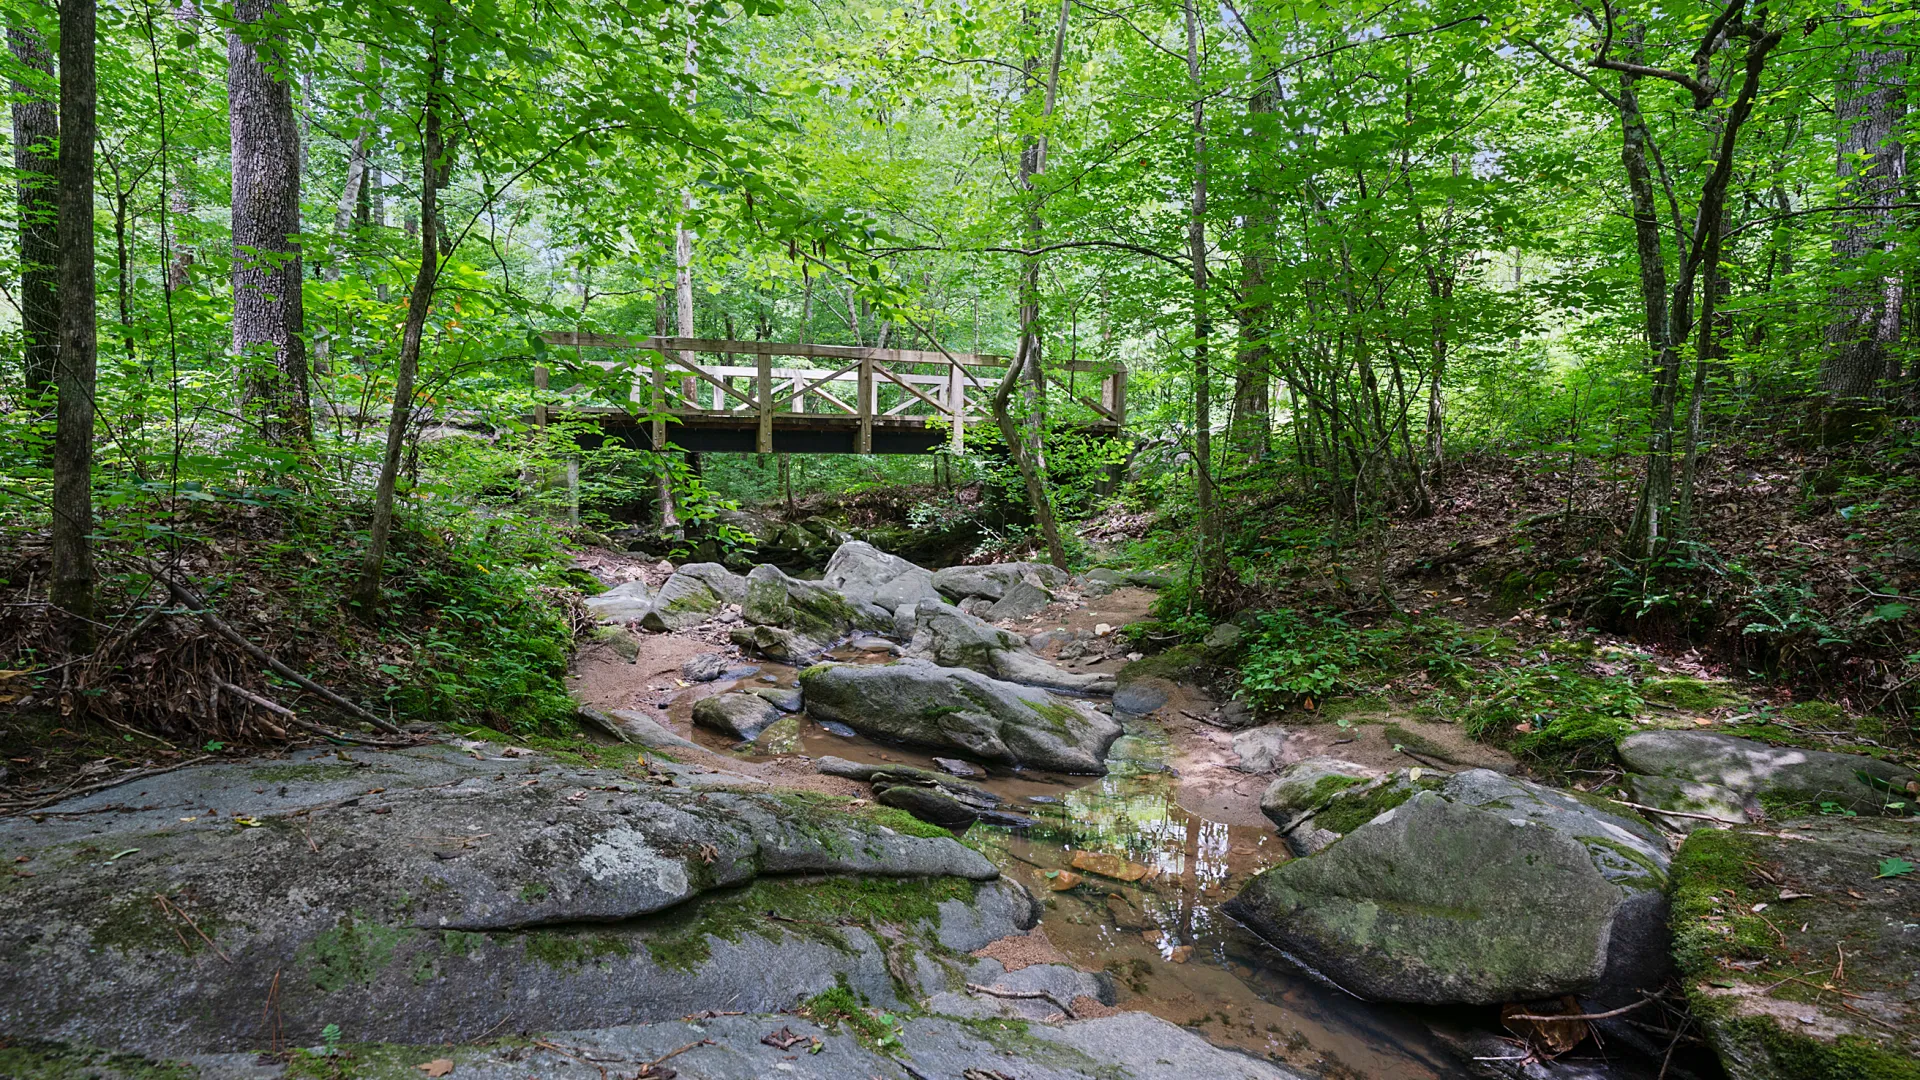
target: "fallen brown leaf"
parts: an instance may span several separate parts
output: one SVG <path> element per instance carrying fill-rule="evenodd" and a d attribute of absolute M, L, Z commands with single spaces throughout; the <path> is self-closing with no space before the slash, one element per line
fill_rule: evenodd
<path fill-rule="evenodd" d="M 445 1076 L 453 1071 L 454 1063 L 451 1059 L 439 1058 L 419 1065 L 415 1066 L 429 1078 L 437 1078 Z"/>

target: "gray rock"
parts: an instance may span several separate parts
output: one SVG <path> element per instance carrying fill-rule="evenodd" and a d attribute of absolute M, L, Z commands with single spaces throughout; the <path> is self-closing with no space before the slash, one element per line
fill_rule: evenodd
<path fill-rule="evenodd" d="M 896 654 L 901 651 L 898 645 L 883 638 L 875 637 L 856 637 L 847 643 L 847 647 L 856 651 L 869 652 L 884 652 L 892 654 Z"/>
<path fill-rule="evenodd" d="M 1063 671 L 1026 649 L 1024 639 L 946 604 L 921 603 L 913 608 L 915 624 L 907 655 L 927 659 L 944 666 L 968 668 L 1009 681 L 1074 693 L 1111 694 L 1114 690 L 1113 676 L 1101 674 L 1077 674 Z"/>
<path fill-rule="evenodd" d="M 581 602 L 603 624 L 622 623 L 642 618 L 652 605 L 652 592 L 643 580 L 636 580 L 617 585 L 602 594 L 586 598 Z"/>
<path fill-rule="evenodd" d="M 642 628 L 657 632 L 668 632 L 688 628 L 705 622 L 721 611 L 726 600 L 698 576 L 687 574 L 683 568 L 674 573 L 661 587 L 652 604 L 641 619 Z"/>
<path fill-rule="evenodd" d="M 773 755 L 788 755 L 799 754 L 801 747 L 800 721 L 797 717 L 785 716 L 768 726 L 752 741 L 754 752 Z"/>
<path fill-rule="evenodd" d="M 676 572 L 706 584 L 724 603 L 737 605 L 744 602 L 747 585 L 745 578 L 717 562 L 683 564 Z"/>
<path fill-rule="evenodd" d="M 850 541 L 837 548 L 826 569 L 821 583 L 840 592 L 851 602 L 875 606 L 891 614 L 903 605 L 926 601 L 938 601 L 942 598 L 932 584 L 932 572 L 899 557 L 881 551 L 862 541 Z"/>
<path fill-rule="evenodd" d="M 1920 862 L 1920 830 L 1912 819 L 1816 814 L 1777 824 L 1697 831 L 1688 837 L 1674 861 L 1675 933 L 1687 946 L 1676 951 L 1682 987 L 1730 1080 L 1823 1080 L 1840 1077 L 1885 1080 L 1912 1078 L 1920 1046 L 1920 980 L 1914 976 L 1920 883 L 1912 873 L 1875 879 L 1890 856 Z M 1781 974 L 1814 969 L 1807 981 L 1822 980 L 1843 954 L 1846 994 L 1812 993 Z M 1776 933 L 1789 938 L 1792 946 L 1773 950 Z M 1807 962 L 1781 970 L 1800 956 Z M 1752 942 L 1768 942 L 1763 953 Z"/>
<path fill-rule="evenodd" d="M 982 805 L 960 798 L 954 793 L 941 787 L 908 783 L 885 784 L 875 783 L 875 800 L 882 805 L 904 810 L 920 820 L 947 828 L 960 829 L 972 824 L 983 810 L 991 809 L 991 805 Z"/>
<path fill-rule="evenodd" d="M 903 1076 L 902 1060 L 922 1077 L 956 1080 L 970 1071 L 983 1078 L 994 1072 L 1027 1080 L 1305 1080 L 1301 1073 L 1214 1045 L 1193 1031 L 1139 1011 L 1062 1024 L 1037 1022 L 1055 1009 L 1045 1003 L 1016 1003 L 943 991 L 929 1001 L 930 1015 L 906 1019 L 885 1051 L 867 1046 L 847 1027 L 821 1026 L 790 1013 L 665 1020 L 657 1023 L 545 1032 L 539 1042 L 503 1054 L 498 1047 L 457 1045 L 467 1037 L 394 1049 L 393 1058 L 410 1062 L 450 1057 L 460 1080 L 601 1080 L 599 1062 L 651 1062 L 692 1045 L 664 1064 L 690 1080 L 839 1080 Z M 1017 989 L 1046 989 L 1050 992 L 1099 991 L 1099 977 L 1048 964 L 994 977 L 980 964 L 951 977 Z M 252 1053 L 194 1059 L 203 1080 L 266 1080 Z M 784 1053 L 761 1040 L 784 1027 L 803 1042 Z M 1005 1032 L 978 1020 L 1001 1017 L 1025 1021 Z M 820 1041 L 820 1053 L 809 1052 L 814 1038 Z M 158 1074 L 148 1066 L 139 1075 Z"/>
<path fill-rule="evenodd" d="M 735 627 L 729 631 L 729 640 L 743 649 L 773 660 L 788 663 L 802 663 L 824 651 L 825 645 L 806 636 L 781 627 L 757 625 Z"/>
<path fill-rule="evenodd" d="M 1060 588 L 1070 583 L 1070 577 L 1066 572 L 1050 564 L 1029 562 L 1010 562 L 984 565 L 948 567 L 934 572 L 932 583 L 939 592 L 954 598 L 982 597 L 998 601 L 1015 584 L 1025 581 L 1048 588 Z"/>
<path fill-rule="evenodd" d="M 748 688 L 745 692 L 762 698 L 784 712 L 800 712 L 804 706 L 803 694 L 799 689 L 770 686 L 756 686 Z"/>
<path fill-rule="evenodd" d="M 667 750 L 674 749 L 705 750 L 699 745 L 677 735 L 654 719 L 636 711 L 628 710 L 612 710 L 609 714 L 619 725 L 627 741 L 655 749 Z"/>
<path fill-rule="evenodd" d="M 1083 702 L 1057 697 L 1042 690 L 994 679 L 969 669 L 937 666 L 924 661 L 906 660 L 886 665 L 820 665 L 802 672 L 801 681 L 811 715 L 843 722 L 866 734 L 940 748 L 956 748 L 976 759 L 1080 773 L 1103 773 L 1105 752 L 1121 732 L 1120 725 Z"/>
<path fill-rule="evenodd" d="M 1262 811 L 1275 825 L 1296 857 L 1313 854 L 1340 838 L 1342 834 L 1315 824 L 1314 816 L 1342 793 L 1357 791 L 1382 775 L 1378 769 L 1330 757 L 1315 757 L 1285 765 L 1263 794 L 1260 803 Z"/>
<path fill-rule="evenodd" d="M 978 618 L 984 618 L 991 611 L 994 601 L 985 597 L 970 597 L 960 601 L 956 606 L 964 612 Z"/>
<path fill-rule="evenodd" d="M 1271 773 L 1284 763 L 1292 733 L 1287 727 L 1275 724 L 1240 731 L 1233 736 L 1232 747 L 1239 760 L 1236 767 L 1239 771 L 1259 775 Z"/>
<path fill-rule="evenodd" d="M 933 761 L 940 769 L 952 775 L 963 778 L 971 778 L 984 775 L 984 770 L 968 762 L 958 759 L 942 757 L 933 757 Z"/>
<path fill-rule="evenodd" d="M 1635 802 L 1680 813 L 1672 815 L 1653 813 L 1654 819 L 1676 832 L 1687 833 L 1697 829 L 1715 827 L 1715 822 L 1727 825 L 1744 824 L 1759 818 L 1757 801 L 1726 788 L 1672 777 L 1631 775 L 1627 778 Z M 1679 815 L 1710 815 L 1714 822 L 1696 817 Z"/>
<path fill-rule="evenodd" d="M 1224 910 L 1345 988 L 1367 997 L 1427 1004 L 1491 1004 L 1538 999 L 1608 987 L 1648 987 L 1667 970 L 1667 849 L 1660 835 L 1641 820 L 1597 808 L 1561 792 L 1485 770 L 1470 770 L 1415 792 L 1312 857 L 1293 860 L 1259 874 Z"/>
<path fill-rule="evenodd" d="M 1245 632 L 1240 626 L 1229 622 L 1214 625 L 1203 640 L 1203 646 L 1209 649 L 1219 651 L 1230 651 L 1239 645 Z"/>
<path fill-rule="evenodd" d="M 0 851 L 31 855 L 35 875 L 7 882 L 8 904 L 35 917 L 0 921 L 0 1029 L 151 1053 L 259 1052 L 282 1025 L 289 1044 L 314 1045 L 324 1024 L 337 1022 L 352 1040 L 462 1043 L 495 1029 L 508 1012 L 529 1029 L 676 1017 L 718 1005 L 777 1010 L 844 980 L 879 1005 L 898 1003 L 885 927 L 855 920 L 827 935 L 762 919 L 762 911 L 782 908 L 803 919 L 864 887 L 938 891 L 938 916 L 899 927 L 904 942 L 968 951 L 1034 925 L 1033 899 L 952 839 L 903 835 L 853 804 L 712 789 L 701 792 L 631 782 L 613 770 L 575 769 L 538 756 L 476 760 L 447 746 L 397 753 L 353 751 L 350 764 L 330 754 L 176 771 L 110 794 L 154 808 L 134 813 L 0 822 Z M 914 880 L 877 886 L 825 875 L 883 875 Z M 263 1016 L 260 996 L 279 973 L 276 1009 Z M 111 803 L 93 798 L 48 808 L 57 815 Z M 745 921 L 758 928 L 744 935 L 714 929 Z"/>
<path fill-rule="evenodd" d="M 631 662 L 637 658 L 641 647 L 639 639 L 619 622 L 598 624 L 588 631 L 589 640 L 605 646 L 622 658 Z"/>
<path fill-rule="evenodd" d="M 731 666 L 731 658 L 724 653 L 705 653 L 691 658 L 682 664 L 680 670 L 681 677 L 690 682 L 709 682 L 718 679 L 726 673 Z"/>
<path fill-rule="evenodd" d="M 1021 581 L 1009 586 L 1001 598 L 996 601 L 988 611 L 987 617 L 995 621 L 1024 619 L 1031 618 L 1053 602 L 1052 594 L 1037 584 Z"/>
<path fill-rule="evenodd" d="M 696 725 L 727 734 L 744 741 L 751 741 L 757 738 L 763 730 L 781 718 L 782 712 L 765 698 L 749 693 L 726 693 L 701 699 L 693 706 L 692 719 Z"/>
<path fill-rule="evenodd" d="M 1616 753 L 1631 772 L 1695 781 L 1766 801 L 1801 803 L 1814 806 L 1827 801 L 1858 812 L 1878 811 L 1888 800 L 1905 798 L 1904 785 L 1916 777 L 1912 770 L 1868 757 L 1786 747 L 1709 732 L 1683 731 L 1650 731 L 1633 734 L 1622 741 Z M 1863 773 L 1904 794 L 1889 796 L 1886 787 L 1876 787 L 1861 780 Z"/>
<path fill-rule="evenodd" d="M 891 628 L 891 617 L 877 609 L 864 611 L 837 592 L 825 586 L 792 578 L 772 565 L 754 567 L 747 577 L 747 595 L 742 607 L 743 618 L 750 624 L 783 628 L 816 640 L 827 641 L 837 640 L 856 630 L 867 629 L 879 630 Z"/>

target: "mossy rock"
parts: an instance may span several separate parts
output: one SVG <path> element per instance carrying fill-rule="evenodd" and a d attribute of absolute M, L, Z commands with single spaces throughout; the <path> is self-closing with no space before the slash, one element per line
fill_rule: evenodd
<path fill-rule="evenodd" d="M 1920 831 L 1910 822 L 1870 818 L 1820 817 L 1771 826 L 1694 832 L 1682 846 L 1672 865 L 1674 954 L 1692 1010 L 1704 1025 L 1732 1080 L 1798 1080 L 1813 1077 L 1920 1080 L 1920 985 L 1913 980 L 1912 912 L 1920 909 L 1920 883 L 1911 872 L 1881 877 L 1893 857 L 1920 864 Z"/>

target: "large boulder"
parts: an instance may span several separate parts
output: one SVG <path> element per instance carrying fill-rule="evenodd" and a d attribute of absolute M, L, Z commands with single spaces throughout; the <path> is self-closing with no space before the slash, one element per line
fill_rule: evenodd
<path fill-rule="evenodd" d="M 1033 900 L 978 854 L 898 812 L 821 796 L 741 792 L 705 782 L 712 772 L 660 763 L 656 784 L 480 744 L 399 751 L 304 752 L 280 761 L 237 762 L 177 770 L 53 806 L 47 820 L 0 819 L 0 847 L 14 871 L 0 887 L 14 916 L 0 921 L 0 1032 L 160 1053 L 248 1052 L 318 1044 L 322 1027 L 334 1023 L 352 1040 L 464 1044 L 511 1020 L 531 1030 L 676 1018 L 710 1007 L 775 1011 L 843 983 L 887 1008 L 899 1001 L 896 955 L 895 939 L 923 954 L 964 953 L 1033 925 Z"/>
<path fill-rule="evenodd" d="M 1066 572 L 1050 564 L 1021 561 L 981 565 L 948 567 L 934 572 L 932 583 L 940 592 L 957 600 L 972 597 L 982 597 L 996 601 L 1001 599 L 1011 587 L 1024 581 L 1049 589 L 1056 589 L 1068 584 L 1071 578 Z"/>
<path fill-rule="evenodd" d="M 810 715 L 843 723 L 863 733 L 923 746 L 958 749 L 974 759 L 1076 773 L 1103 773 L 1105 752 L 1122 731 L 1119 725 L 1084 702 L 1055 696 L 1043 690 L 998 680 L 974 671 L 909 659 L 886 665 L 821 664 L 801 672 L 800 680 Z"/>
<path fill-rule="evenodd" d="M 1876 812 L 1889 802 L 1914 800 L 1907 785 L 1917 779 L 1913 770 L 1869 757 L 1779 746 L 1717 733 L 1678 730 L 1638 732 L 1624 739 L 1618 748 L 1618 757 L 1633 773 L 1684 780 L 1717 788 L 1744 799 L 1752 799 L 1775 810 L 1817 811 L 1824 802 L 1855 812 Z"/>
<path fill-rule="evenodd" d="M 779 627 L 819 641 L 837 640 L 856 630 L 891 628 L 891 618 L 869 605 L 859 606 L 832 589 L 822 585 L 793 578 L 771 565 L 756 566 L 748 575 L 742 615 L 748 624 Z"/>
<path fill-rule="evenodd" d="M 651 591 L 644 580 L 635 580 L 618 585 L 599 595 L 585 598 L 582 603 L 602 624 L 616 624 L 641 619 L 652 606 L 653 598 Z"/>
<path fill-rule="evenodd" d="M 1915 977 L 1915 958 L 1920 955 L 1920 878 L 1899 866 L 1920 865 L 1920 826 L 1913 821 L 1837 815 L 1798 819 L 1772 826 L 1699 831 L 1689 836 L 1672 861 L 1674 955 L 1694 1018 L 1704 1027 L 1731 1080 L 1791 1080 L 1837 1077 L 1914 1080 L 1920 1072 L 1920 980 Z"/>
<path fill-rule="evenodd" d="M 933 573 L 905 559 L 882 551 L 863 541 L 848 541 L 836 549 L 824 572 L 822 584 L 838 591 L 855 604 L 871 604 L 892 613 L 904 604 L 939 601 L 941 596 L 932 585 Z"/>
<path fill-rule="evenodd" d="M 1022 636 L 1005 631 L 946 603 L 919 603 L 911 608 L 911 636 L 907 655 L 928 659 L 943 666 L 968 668 L 1006 680 L 1070 693 L 1112 694 L 1115 680 L 1108 674 L 1066 672 L 1031 652 Z M 896 620 L 905 623 L 906 607 L 896 614 Z"/>
<path fill-rule="evenodd" d="M 1667 967 L 1667 848 L 1658 831 L 1643 821 L 1546 787 L 1485 770 L 1470 770 L 1445 779 L 1418 777 L 1401 804 L 1387 808 L 1316 855 L 1287 862 L 1257 876 L 1224 910 L 1337 983 L 1365 997 L 1428 1004 L 1495 1004 L 1655 983 Z"/>
<path fill-rule="evenodd" d="M 782 711 L 768 700 L 757 695 L 740 692 L 731 692 L 704 698 L 696 702 L 692 710 L 692 720 L 697 725 L 729 735 L 743 741 L 752 741 L 782 717 Z"/>
<path fill-rule="evenodd" d="M 988 609 L 986 617 L 995 621 L 1030 619 L 1053 602 L 1053 594 L 1035 582 L 1021 581 L 1008 587 L 1003 595 Z"/>
<path fill-rule="evenodd" d="M 694 563 L 682 566 L 663 584 L 640 622 L 644 628 L 656 632 L 670 632 L 702 624 L 716 615 L 728 604 L 739 604 L 745 595 L 745 580 L 716 563 Z"/>

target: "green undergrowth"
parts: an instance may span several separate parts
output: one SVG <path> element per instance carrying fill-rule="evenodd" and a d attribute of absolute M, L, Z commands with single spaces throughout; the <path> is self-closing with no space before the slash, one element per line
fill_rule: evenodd
<path fill-rule="evenodd" d="M 1534 667 L 1497 668 L 1483 673 L 1442 709 L 1461 718 L 1469 737 L 1504 748 L 1548 773 L 1607 764 L 1620 740 L 1635 730 L 1632 720 L 1640 713 L 1644 702 L 1630 680 L 1621 676 L 1594 676 L 1567 664 L 1549 663 Z"/>

